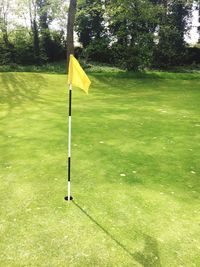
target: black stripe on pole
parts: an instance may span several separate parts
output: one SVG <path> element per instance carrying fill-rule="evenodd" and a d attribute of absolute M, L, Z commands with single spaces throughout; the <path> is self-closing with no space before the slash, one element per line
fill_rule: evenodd
<path fill-rule="evenodd" d="M 68 182 L 70 182 L 71 172 L 71 159 L 69 156 L 68 161 Z"/>
<path fill-rule="evenodd" d="M 72 91 L 70 88 L 69 93 L 69 116 L 71 116 L 72 110 Z"/>
<path fill-rule="evenodd" d="M 72 111 L 72 92 L 71 87 L 70 85 L 69 96 L 69 117 L 71 117 Z M 70 183 L 71 169 L 71 157 L 70 159 L 71 155 L 70 154 L 70 157 L 68 157 L 68 180 Z M 70 149 L 71 151 L 71 148 Z"/>

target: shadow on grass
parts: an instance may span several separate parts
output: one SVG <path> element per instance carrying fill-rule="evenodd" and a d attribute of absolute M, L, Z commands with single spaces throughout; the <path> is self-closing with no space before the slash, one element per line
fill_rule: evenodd
<path fill-rule="evenodd" d="M 138 93 L 139 92 L 145 94 L 148 98 L 149 94 L 153 97 L 155 94 L 158 95 L 161 93 L 166 92 L 168 95 L 168 92 L 188 92 L 188 88 L 194 90 L 199 93 L 200 74 L 175 73 L 155 72 L 121 72 L 123 73 L 117 72 L 119 73 L 90 73 L 90 77 L 91 77 L 94 85 L 100 87 L 100 91 L 102 94 L 102 89 L 106 91 L 106 95 L 111 96 L 121 96 L 121 98 L 125 100 L 127 97 L 126 93 Z"/>
<path fill-rule="evenodd" d="M 90 72 L 88 74 L 98 79 L 98 78 L 102 77 L 106 78 L 125 79 L 142 79 L 143 81 L 147 79 L 148 80 L 161 80 L 165 79 L 176 80 L 200 80 L 200 73 L 184 73 L 157 71 L 148 72 L 144 71 L 139 72 L 141 71 L 136 72 L 130 71 L 122 72 L 124 71 L 120 71 L 116 72 L 111 72 L 103 73 L 105 72 L 100 73 Z"/>
<path fill-rule="evenodd" d="M 45 79 L 40 75 L 36 74 L 33 73 L 28 76 L 20 75 L 22 74 L 12 73 L 5 73 L 0 75 L 1 83 L 3 85 L 0 89 L 0 104 L 8 104 L 9 108 L 11 109 L 24 103 L 24 102 L 31 101 L 37 102 L 39 103 L 43 102 L 43 100 L 39 95 L 40 89 L 42 85 L 43 87 L 45 83 Z"/>
<path fill-rule="evenodd" d="M 77 203 L 73 200 L 73 204 L 91 221 L 102 231 L 111 239 L 124 251 L 135 261 L 136 261 L 145 267 L 161 267 L 161 265 L 157 241 L 152 237 L 143 233 L 141 234 L 144 239 L 144 247 L 143 251 L 139 252 L 132 253 L 130 250 L 119 241 L 107 230 L 101 225 L 90 215 Z"/>

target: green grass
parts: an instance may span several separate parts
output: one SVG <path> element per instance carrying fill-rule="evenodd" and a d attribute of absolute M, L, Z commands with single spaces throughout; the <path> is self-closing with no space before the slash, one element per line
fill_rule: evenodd
<path fill-rule="evenodd" d="M 73 90 L 73 132 L 72 155 L 72 190 L 75 202 L 66 203 L 63 198 L 66 194 L 67 132 L 67 82 L 66 75 L 34 73 L 0 73 L 0 145 L 1 149 L 0 168 L 0 267 L 17 266 L 103 266 L 133 266 L 155 267 L 164 266 L 200 266 L 200 163 L 200 74 L 176 74 L 155 72 L 144 74 L 111 73 L 91 73 L 92 87 L 88 97 L 79 89 Z"/>

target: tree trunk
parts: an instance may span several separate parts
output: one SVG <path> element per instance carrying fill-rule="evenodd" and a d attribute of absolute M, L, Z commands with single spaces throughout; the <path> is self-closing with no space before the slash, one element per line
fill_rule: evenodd
<path fill-rule="evenodd" d="M 37 4 L 39 17 L 39 21 L 41 38 L 41 47 L 42 51 L 46 57 L 46 60 L 50 59 L 50 60 L 52 59 L 51 54 L 52 56 L 51 49 L 51 37 L 49 29 L 49 17 L 48 13 L 50 2 L 47 0 L 37 0 L 36 2 Z"/>
<path fill-rule="evenodd" d="M 200 23 L 200 3 L 199 1 L 198 8 L 198 14 L 199 12 L 198 16 L 199 14 L 198 18 L 198 22 Z M 197 29 L 198 31 L 199 37 L 198 42 L 200 45 L 200 27 L 199 25 Z"/>
<path fill-rule="evenodd" d="M 37 23 L 34 19 L 33 22 L 33 27 L 32 32 L 33 30 L 33 35 L 34 51 L 34 59 L 37 64 L 39 64 L 40 58 L 39 60 L 40 56 L 40 53 L 39 40 L 38 28 Z"/>
<path fill-rule="evenodd" d="M 74 27 L 75 17 L 77 2 L 77 0 L 70 0 L 70 4 L 68 13 L 68 17 L 67 34 L 67 71 L 68 73 L 69 62 L 70 54 L 74 54 Z"/>

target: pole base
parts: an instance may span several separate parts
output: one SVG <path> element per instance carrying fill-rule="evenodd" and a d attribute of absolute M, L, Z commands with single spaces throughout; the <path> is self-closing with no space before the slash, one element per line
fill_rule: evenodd
<path fill-rule="evenodd" d="M 68 197 L 67 195 L 64 199 L 67 201 L 68 201 Z M 70 201 L 74 199 L 72 198 L 74 197 L 70 196 Z"/>

